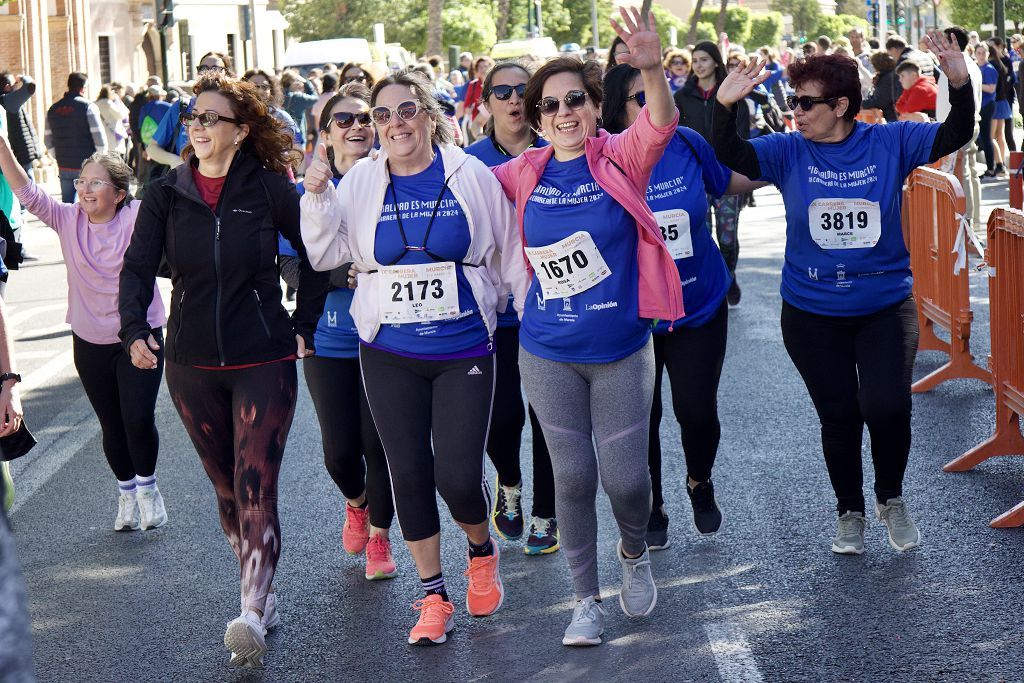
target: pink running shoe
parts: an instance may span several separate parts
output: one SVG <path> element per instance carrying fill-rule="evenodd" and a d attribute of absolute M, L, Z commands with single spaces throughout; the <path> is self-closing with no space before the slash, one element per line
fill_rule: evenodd
<path fill-rule="evenodd" d="M 370 580 L 384 580 L 397 577 L 397 569 L 392 557 L 391 548 L 389 540 L 379 535 L 371 536 L 366 546 L 366 562 L 365 579 Z"/>
<path fill-rule="evenodd" d="M 366 547 L 369 539 L 369 516 L 368 507 L 361 509 L 346 503 L 346 515 L 342 538 L 344 551 L 351 555 L 361 554 Z"/>

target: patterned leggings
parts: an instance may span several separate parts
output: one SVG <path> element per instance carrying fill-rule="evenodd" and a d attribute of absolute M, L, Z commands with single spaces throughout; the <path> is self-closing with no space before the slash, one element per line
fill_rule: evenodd
<path fill-rule="evenodd" d="M 739 253 L 738 230 L 738 218 L 741 207 L 741 195 L 725 195 L 720 198 L 716 199 L 708 194 L 708 212 L 706 218 L 706 225 L 710 228 L 714 224 L 717 241 L 730 273 L 735 273 Z M 712 223 L 712 214 L 714 214 L 715 221 Z"/>
<path fill-rule="evenodd" d="M 277 503 L 277 485 L 282 458 L 295 409 L 297 386 L 295 361 L 282 361 L 238 370 L 205 370 L 170 362 L 166 362 L 166 376 L 169 393 L 216 492 L 221 524 L 228 541 L 240 564 L 242 608 L 262 611 L 275 573 L 281 547 Z"/>

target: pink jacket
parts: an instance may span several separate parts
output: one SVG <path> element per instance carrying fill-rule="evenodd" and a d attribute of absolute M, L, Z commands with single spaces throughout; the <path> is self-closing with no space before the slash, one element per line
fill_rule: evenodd
<path fill-rule="evenodd" d="M 646 191 L 651 173 L 675 132 L 678 118 L 662 128 L 656 128 L 651 122 L 645 106 L 638 118 L 624 133 L 612 135 L 603 130 L 586 142 L 585 151 L 589 168 L 596 182 L 636 220 L 638 233 L 639 317 L 674 321 L 684 316 L 682 287 L 677 268 L 667 247 L 654 217 L 646 202 Z M 493 169 L 507 196 L 515 202 L 521 243 L 525 248 L 524 218 L 526 205 L 554 151 L 552 146 L 527 150 L 514 159 Z M 532 270 L 524 250 L 520 250 L 519 255 L 532 277 Z M 520 306 L 522 300 L 516 291 L 516 307 Z M 512 258 L 512 252 L 505 252 L 505 258 Z"/>

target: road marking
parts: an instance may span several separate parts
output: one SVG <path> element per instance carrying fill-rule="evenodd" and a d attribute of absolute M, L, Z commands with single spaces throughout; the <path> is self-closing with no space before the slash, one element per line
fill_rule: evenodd
<path fill-rule="evenodd" d="M 763 683 L 764 680 L 750 649 L 742 629 L 736 623 L 720 622 L 707 622 L 704 626 L 721 679 L 725 683 Z"/>
<path fill-rule="evenodd" d="M 48 304 L 40 306 L 33 306 L 26 310 L 12 314 L 6 322 L 7 330 L 13 330 L 16 334 L 24 332 L 19 328 L 27 321 L 42 313 L 51 311 L 66 310 L 67 306 L 66 302 L 52 304 Z"/>
<path fill-rule="evenodd" d="M 64 322 L 51 326 L 22 330 L 18 331 L 18 337 L 15 341 L 21 343 L 29 343 L 37 341 L 42 337 L 59 333 L 70 332 L 71 328 L 68 323 Z"/>
<path fill-rule="evenodd" d="M 63 372 L 65 368 L 73 362 L 73 352 L 69 350 L 61 353 L 37 369 L 32 372 L 27 374 L 19 389 L 23 398 L 28 394 Z"/>

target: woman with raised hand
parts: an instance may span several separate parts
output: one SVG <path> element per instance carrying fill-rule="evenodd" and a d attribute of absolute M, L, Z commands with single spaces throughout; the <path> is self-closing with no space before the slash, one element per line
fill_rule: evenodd
<path fill-rule="evenodd" d="M 518 539 L 525 529 L 521 503 L 522 487 L 520 461 L 521 438 L 528 412 L 531 423 L 533 446 L 533 509 L 524 550 L 527 555 L 551 554 L 559 549 L 559 537 L 554 500 L 554 484 L 550 458 L 541 428 L 531 406 L 524 411 L 519 366 L 519 317 L 510 301 L 504 313 L 499 314 L 496 333 L 496 385 L 487 450 L 497 472 L 494 502 L 491 518 L 496 533 L 505 540 Z M 547 141 L 537 135 L 528 123 L 523 101 L 526 85 L 532 73 L 531 68 L 516 62 L 504 62 L 491 68 L 484 79 L 482 100 L 491 117 L 488 134 L 466 148 L 466 153 L 476 157 L 492 168 L 511 160 L 527 149 L 547 146 Z"/>
<path fill-rule="evenodd" d="M 399 523 L 421 581 L 425 597 L 413 604 L 420 618 L 407 637 L 410 644 L 443 643 L 456 622 L 441 568 L 438 492 L 467 538 L 468 613 L 485 617 L 497 611 L 504 599 L 497 545 L 488 534 L 489 495 L 484 477 L 484 455 L 494 387 L 494 339 L 497 307 L 504 309 L 508 291 L 499 272 L 501 242 L 512 233 L 513 211 L 487 167 L 452 144 L 453 133 L 439 106 L 428 78 L 412 68 L 378 81 L 371 94 L 371 114 L 381 146 L 379 155 L 355 165 L 334 189 L 325 150 L 318 148 L 317 159 L 305 177 L 301 228 L 314 267 L 328 272 L 350 261 L 360 274 L 351 310 L 360 338 L 359 354 L 367 398 L 385 450 Z"/>
<path fill-rule="evenodd" d="M 155 370 L 160 342 L 152 335 L 144 314 L 153 297 L 154 280 L 163 258 L 170 270 L 172 311 L 167 334 L 166 373 L 170 396 L 214 486 L 223 531 L 238 561 L 241 575 L 241 615 L 228 623 L 224 639 L 233 666 L 260 666 L 267 649 L 264 634 L 281 621 L 272 584 L 281 548 L 281 532 L 277 509 L 277 481 L 295 408 L 297 385 L 296 360 L 312 354 L 328 278 L 309 269 L 299 235 L 299 198 L 287 174 L 293 158 L 292 137 L 251 84 L 218 75 L 201 79 L 193 88 L 196 97 L 192 110 L 181 117 L 189 138 L 182 163 L 146 192 L 120 278 L 120 338 L 136 368 Z M 295 314 L 291 318 L 282 305 L 277 257 L 279 232 L 296 247 L 300 255 L 300 286 Z"/>
<path fill-rule="evenodd" d="M 113 527 L 115 531 L 158 528 L 167 522 L 166 509 L 155 479 L 159 442 L 154 410 L 162 376 L 162 327 L 167 320 L 163 303 L 154 283 L 150 284 L 148 305 L 140 311 L 139 324 L 153 344 L 154 372 L 135 368 L 124 353 L 119 340 L 118 286 L 124 255 L 132 237 L 141 204 L 130 196 L 131 170 L 117 154 L 97 153 L 84 160 L 81 177 L 74 181 L 79 200 L 71 205 L 58 202 L 26 175 L 4 138 L 0 137 L 0 170 L 28 211 L 57 232 L 68 277 L 68 322 L 71 326 L 75 367 L 101 427 L 103 451 L 118 486 L 117 512 Z M 21 379 L 3 379 L 4 385 Z"/>
<path fill-rule="evenodd" d="M 623 25 L 611 22 L 626 48 L 617 60 L 641 70 L 647 104 L 623 134 L 610 135 L 599 127 L 602 97 L 602 71 L 598 63 L 566 56 L 548 61 L 530 78 L 525 91 L 525 112 L 532 127 L 543 132 L 551 146 L 528 150 L 494 170 L 507 195 L 516 201 L 519 228 L 511 237 L 523 245 L 505 248 L 503 267 L 524 269 L 529 279 L 511 278 L 516 308 L 521 312 L 520 369 L 527 396 L 536 412 L 552 457 L 561 540 L 572 578 L 576 603 L 562 642 L 567 645 L 599 645 L 604 628 L 597 565 L 597 488 L 599 479 L 609 497 L 621 537 L 614 552 L 623 573 L 619 604 L 628 616 L 645 616 L 653 612 L 657 597 L 645 536 L 650 512 L 651 482 L 647 465 L 648 431 L 654 382 L 654 357 L 651 334 L 654 319 L 677 320 L 683 316 L 683 297 L 678 271 L 645 198 L 650 175 L 676 131 L 677 116 L 663 71 L 659 39 L 650 16 L 642 19 L 636 10 L 622 10 Z"/>
<path fill-rule="evenodd" d="M 819 417 L 825 461 L 837 499 L 838 529 L 830 547 L 840 555 L 864 552 L 865 507 L 861 455 L 864 424 L 869 429 L 875 474 L 875 512 L 888 530 L 889 545 L 901 551 L 920 545 L 921 536 L 902 495 L 911 441 L 911 377 L 918 341 L 918 326 L 909 259 L 901 227 L 902 184 L 913 169 L 956 151 L 969 141 L 973 128 L 973 97 L 965 60 L 956 43 L 940 33 L 928 37 L 949 82 L 950 115 L 943 124 L 904 122 L 873 126 L 854 121 L 861 104 L 858 66 L 852 58 L 835 55 L 813 56 L 789 67 L 789 78 L 797 94 L 790 98 L 799 134 L 773 134 L 745 142 L 736 136 L 733 105 L 767 77 L 760 60 L 730 74 L 718 89 L 713 144 L 720 160 L 739 174 L 769 181 L 781 190 L 786 210 L 787 234 L 782 279 L 782 334 L 787 351 L 802 376 Z"/>
<path fill-rule="evenodd" d="M 350 310 L 354 294 L 347 262 L 330 271 L 330 289 L 314 338 L 317 354 L 303 362 L 304 374 L 320 426 L 325 467 L 346 500 L 342 542 L 345 552 L 353 556 L 365 552 L 365 578 L 369 580 L 389 579 L 397 575 L 388 533 L 394 516 L 390 479 L 382 445 L 366 400 L 359 365 L 359 337 Z M 374 144 L 375 136 L 369 113 L 370 90 L 361 83 L 352 82 L 343 86 L 325 103 L 318 126 L 332 174 L 331 182 L 335 187 L 357 162 L 368 155 Z M 298 289 L 300 259 L 291 244 L 282 237 L 280 246 L 282 279 L 293 288 Z M 301 197 L 305 192 L 304 182 L 296 186 Z"/>

